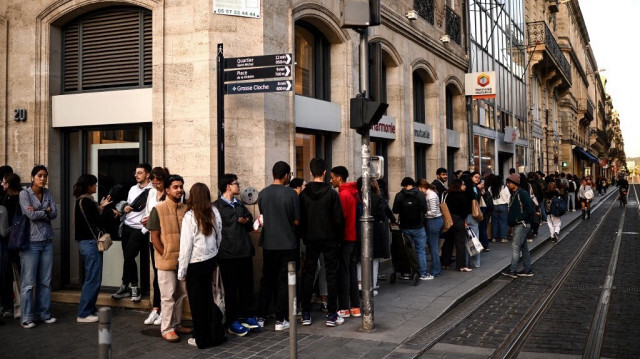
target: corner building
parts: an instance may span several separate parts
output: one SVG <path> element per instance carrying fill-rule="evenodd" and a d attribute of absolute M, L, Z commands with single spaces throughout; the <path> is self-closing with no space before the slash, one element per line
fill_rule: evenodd
<path fill-rule="evenodd" d="M 346 165 L 355 181 L 360 172 L 360 136 L 349 128 L 349 100 L 359 92 L 358 32 L 340 27 L 341 1 L 261 1 L 257 18 L 215 14 L 211 0 L 178 1 L 144 0 L 101 1 L 93 0 L 6 0 L 0 3 L 0 112 L 5 116 L 0 123 L 0 158 L 27 182 L 33 163 L 45 163 L 50 170 L 49 186 L 61 212 L 53 227 L 56 229 L 53 289 L 79 290 L 82 280 L 82 266 L 74 236 L 72 186 L 79 175 L 88 172 L 99 176 L 99 196 L 124 194 L 133 183 L 134 165 L 146 161 L 185 176 L 187 191 L 194 182 L 206 182 L 216 193 L 218 166 L 217 95 L 217 44 L 223 44 L 226 58 L 287 53 L 293 54 L 292 78 L 295 92 L 225 95 L 225 171 L 239 174 L 243 187 L 250 186 L 260 190 L 271 182 L 271 166 L 280 159 L 291 163 L 295 175 L 310 180 L 307 165 L 313 156 L 325 158 L 330 166 Z M 463 76 L 468 67 L 463 3 L 456 1 L 382 1 L 382 25 L 370 28 L 370 46 L 380 49 L 376 73 L 382 85 L 374 96 L 390 105 L 380 125 L 371 131 L 372 152 L 385 156 L 386 177 L 392 197 L 404 176 L 434 178 L 437 167 L 466 168 L 468 148 Z M 119 286 L 122 267 L 122 253 L 118 242 L 104 256 L 103 287 Z M 14 121 L 14 111 L 25 115 L 26 121 Z M 141 271 L 144 278 L 148 270 L 143 259 Z M 148 294 L 148 279 L 141 284 Z M 441 41 L 446 34 L 452 41 Z"/>

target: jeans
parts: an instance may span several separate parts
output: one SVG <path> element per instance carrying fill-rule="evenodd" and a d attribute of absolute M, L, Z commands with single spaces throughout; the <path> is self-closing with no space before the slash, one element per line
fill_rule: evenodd
<path fill-rule="evenodd" d="M 466 238 L 465 240 L 465 251 L 464 251 L 466 258 L 467 266 L 472 267 L 479 268 L 481 263 L 480 256 L 481 258 L 481 252 L 471 258 L 466 248 Z M 479 238 L 479 227 L 478 223 L 470 213 L 466 220 L 469 227 L 475 235 Z"/>
<path fill-rule="evenodd" d="M 79 250 L 84 259 L 85 277 L 78 308 L 77 317 L 81 318 L 85 318 L 90 315 L 94 315 L 97 311 L 96 303 L 100 288 L 102 279 L 103 253 L 98 251 L 96 239 L 90 239 L 78 241 Z"/>
<path fill-rule="evenodd" d="M 431 253 L 432 262 L 430 270 L 430 274 L 434 276 L 439 276 L 441 273 L 441 265 L 439 253 L 439 241 L 440 233 L 444 225 L 444 221 L 442 217 L 438 217 L 434 218 L 427 218 L 427 241 L 430 253 Z"/>
<path fill-rule="evenodd" d="M 417 258 L 417 261 L 419 265 L 419 273 L 421 276 L 427 274 L 427 269 L 426 248 L 425 250 L 426 242 L 426 233 L 424 227 L 420 228 L 414 229 L 402 229 L 403 233 L 410 237 L 414 244 L 415 249 Z"/>
<path fill-rule="evenodd" d="M 360 252 L 356 242 L 342 241 L 341 245 L 339 258 L 338 283 L 338 305 L 340 310 L 347 310 L 351 308 L 360 308 L 360 304 L 357 280 L 357 273 L 356 264 L 360 256 Z M 326 262 L 327 258 L 325 258 L 325 264 Z"/>
<path fill-rule="evenodd" d="M 515 272 L 517 269 L 518 262 L 520 258 L 520 251 L 522 251 L 522 255 L 524 270 L 531 270 L 531 261 L 530 254 L 526 237 L 529 230 L 529 223 L 526 227 L 521 224 L 518 224 L 513 227 L 512 254 L 511 265 L 511 271 Z"/>
<path fill-rule="evenodd" d="M 546 206 L 541 203 L 540 202 L 540 206 L 539 206 L 541 214 L 541 221 L 546 222 L 547 220 Z"/>
<path fill-rule="evenodd" d="M 494 205 L 494 210 L 492 214 L 492 238 L 499 239 L 506 239 L 508 230 L 508 204 Z"/>
<path fill-rule="evenodd" d="M 50 283 L 52 276 L 53 248 L 52 240 L 44 240 L 46 241 L 31 242 L 28 249 L 20 252 L 21 264 L 21 280 L 20 299 L 21 321 L 24 322 L 40 320 L 46 320 L 51 318 L 50 307 L 51 309 L 51 292 Z M 35 304 L 34 301 L 34 290 L 35 292 Z"/>
<path fill-rule="evenodd" d="M 576 208 L 575 196 L 575 192 L 568 192 L 567 199 L 567 209 L 568 211 L 577 209 Z"/>

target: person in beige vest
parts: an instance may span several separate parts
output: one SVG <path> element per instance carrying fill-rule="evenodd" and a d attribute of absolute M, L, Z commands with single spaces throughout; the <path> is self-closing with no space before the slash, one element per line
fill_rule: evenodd
<path fill-rule="evenodd" d="M 185 282 L 178 280 L 177 273 L 180 248 L 180 235 L 182 221 L 187 208 L 180 201 L 184 193 L 184 179 L 178 175 L 170 175 L 165 182 L 166 200 L 156 205 L 151 211 L 147 224 L 147 228 L 151 233 L 151 238 L 154 249 L 155 265 L 158 271 L 158 283 L 161 295 L 161 309 L 162 315 L 161 332 L 164 339 L 170 342 L 175 342 L 179 340 L 178 333 L 186 334 L 192 331 L 181 326 L 181 318 L 186 291 Z"/>

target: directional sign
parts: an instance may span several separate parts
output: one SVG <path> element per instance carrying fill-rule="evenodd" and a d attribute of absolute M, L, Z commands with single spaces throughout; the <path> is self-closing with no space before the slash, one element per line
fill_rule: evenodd
<path fill-rule="evenodd" d="M 273 67 L 268 67 L 248 69 L 234 69 L 234 70 L 225 72 L 225 81 L 231 81 L 250 80 L 271 78 L 288 77 L 291 75 L 291 66 L 275 66 Z"/>
<path fill-rule="evenodd" d="M 292 59 L 291 54 L 288 53 L 284 54 L 278 54 L 272 55 L 256 56 L 233 58 L 225 58 L 225 69 L 243 68 L 252 67 L 277 66 L 289 65 L 292 63 Z"/>
<path fill-rule="evenodd" d="M 244 83 L 227 84 L 226 87 L 227 94 L 245 94 L 249 93 L 270 92 L 280 92 L 291 91 L 293 87 L 290 80 L 284 80 L 282 81 L 264 81 Z"/>

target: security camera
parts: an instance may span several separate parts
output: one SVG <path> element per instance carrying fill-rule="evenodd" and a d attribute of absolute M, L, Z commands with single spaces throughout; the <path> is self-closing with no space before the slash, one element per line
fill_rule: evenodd
<path fill-rule="evenodd" d="M 448 44 L 450 41 L 450 36 L 448 35 L 443 35 L 440 39 L 441 42 L 443 42 L 443 44 Z"/>
<path fill-rule="evenodd" d="M 418 14 L 416 10 L 410 10 L 406 15 L 407 19 L 411 20 L 409 21 L 414 21 L 418 19 Z"/>

